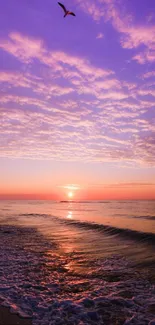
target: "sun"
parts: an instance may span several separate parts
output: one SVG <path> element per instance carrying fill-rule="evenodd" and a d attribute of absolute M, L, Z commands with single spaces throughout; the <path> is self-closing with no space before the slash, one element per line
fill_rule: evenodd
<path fill-rule="evenodd" d="M 73 197 L 73 192 L 69 191 L 71 192 L 68 192 L 68 197 L 71 198 Z"/>

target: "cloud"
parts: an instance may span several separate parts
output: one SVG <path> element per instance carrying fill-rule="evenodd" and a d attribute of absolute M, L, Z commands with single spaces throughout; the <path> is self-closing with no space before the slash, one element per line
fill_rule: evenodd
<path fill-rule="evenodd" d="M 120 34 L 120 42 L 123 48 L 130 49 L 134 49 L 138 48 L 142 45 L 144 45 L 146 49 L 142 52 L 139 53 L 133 57 L 134 60 L 138 60 L 136 61 L 141 64 L 148 61 L 150 62 L 154 62 L 155 58 L 155 26 L 141 25 L 134 24 L 133 21 L 134 18 L 131 15 L 127 14 L 122 15 L 121 9 L 119 9 L 115 6 L 115 2 L 113 0 L 113 8 L 107 19 L 111 21 L 114 27 Z"/>
<path fill-rule="evenodd" d="M 144 80 L 145 79 L 155 77 L 155 71 L 152 71 L 148 72 L 144 74 L 143 75 Z"/>
<path fill-rule="evenodd" d="M 148 62 L 152 63 L 155 62 L 155 53 L 154 49 L 153 51 L 148 50 L 150 51 L 147 51 L 141 52 L 135 55 L 135 57 L 134 55 L 132 59 L 136 61 L 140 64 L 146 64 Z"/>
<path fill-rule="evenodd" d="M 127 183 L 123 182 L 125 183 L 121 183 L 107 184 L 101 184 L 99 185 L 97 184 L 93 186 L 102 186 L 108 188 L 126 188 L 141 187 L 141 186 L 144 187 L 154 187 L 155 185 L 155 183 L 150 183 L 144 182 L 146 183 L 140 182 L 133 182 Z"/>
<path fill-rule="evenodd" d="M 0 48 L 13 55 L 21 61 L 25 63 L 32 62 L 34 58 L 39 60 L 39 61 L 52 68 L 52 73 L 59 73 L 63 76 L 68 73 L 68 68 L 71 67 L 73 68 L 73 72 L 69 71 L 71 79 L 79 76 L 84 74 L 85 78 L 90 78 L 93 80 L 107 76 L 113 74 L 113 72 L 109 70 L 105 70 L 94 66 L 89 62 L 89 60 L 67 54 L 63 52 L 57 51 L 49 52 L 44 46 L 43 42 L 40 40 L 33 39 L 29 37 L 22 35 L 18 33 L 10 33 L 9 38 L 11 40 L 0 40 Z"/>
<path fill-rule="evenodd" d="M 19 33 L 11 32 L 10 35 L 10 39 L 9 41 L 4 39 L 0 41 L 0 48 L 1 48 L 6 51 L 18 58 L 22 61 L 26 62 L 26 63 L 30 62 L 31 58 L 42 56 L 40 55 L 43 54 L 43 42 L 40 40 L 35 40 L 35 41 L 29 37 L 25 36 L 24 37 L 20 34 Z"/>
<path fill-rule="evenodd" d="M 41 78 L 37 78 L 32 75 L 25 73 L 25 75 L 21 73 L 16 72 L 12 73 L 8 72 L 0 72 L 0 82 L 6 90 L 6 88 L 8 88 L 13 87 L 11 88 L 18 87 L 23 87 L 33 89 L 33 91 L 37 93 L 41 93 L 45 95 L 61 96 L 67 94 L 68 94 L 74 91 L 74 89 L 70 87 L 63 87 L 57 84 L 52 82 L 46 81 L 46 84 Z"/>
<path fill-rule="evenodd" d="M 81 186 L 77 184 L 68 184 L 66 185 L 57 185 L 57 187 L 67 189 L 73 191 L 75 191 L 81 189 Z"/>
<path fill-rule="evenodd" d="M 145 136 L 145 138 L 141 138 L 139 132 L 138 137 L 134 138 L 135 131 L 134 128 L 128 129 L 128 121 L 126 124 L 126 133 L 129 132 L 128 138 L 121 140 L 121 129 L 125 131 L 122 121 L 117 126 L 115 118 L 110 122 L 111 115 L 107 116 L 107 121 L 103 114 L 92 119 L 89 117 L 81 123 L 81 119 L 78 120 L 76 111 L 71 117 L 69 112 L 57 111 L 47 113 L 35 111 L 29 108 L 29 110 L 14 109 L 14 110 L 1 109 L 1 117 L 3 122 L 1 126 L 1 131 L 3 134 L 3 139 L 1 139 L 2 156 L 7 157 L 22 157 L 34 159 L 42 159 L 76 161 L 96 161 L 100 162 L 111 161 L 115 162 L 126 161 L 136 161 L 153 164 L 154 158 L 153 141 L 154 135 Z M 151 131 L 149 122 L 144 129 L 149 135 Z M 140 130 L 144 124 L 140 124 L 137 119 L 137 127 L 135 126 L 137 133 L 139 128 Z M 112 129 L 113 125 L 118 128 L 117 133 Z M 103 129 L 105 134 L 102 135 Z"/>
<path fill-rule="evenodd" d="M 52 96 L 62 96 L 74 92 L 75 90 L 80 94 L 91 94 L 96 97 L 101 98 L 110 98 L 115 99 L 126 98 L 128 95 L 121 91 L 116 93 L 115 91 L 107 92 L 105 90 L 121 88 L 120 82 L 115 78 L 110 79 L 109 77 L 115 73 L 112 71 L 103 69 L 93 66 L 89 61 L 89 60 L 69 55 L 63 52 L 53 51 L 50 52 L 44 47 L 42 42 L 38 40 L 33 40 L 16 33 L 10 33 L 10 41 L 1 41 L 0 45 L 2 49 L 10 53 L 26 64 L 31 61 L 32 66 L 34 60 L 38 59 L 41 64 L 43 63 L 49 67 L 48 75 L 44 78 L 44 70 L 40 77 L 36 78 L 28 72 L 26 70 L 24 76 L 18 73 L 13 76 L 6 73 L 1 76 L 0 78 L 12 84 L 13 87 L 18 87 L 22 81 L 22 86 L 33 89 L 33 91 L 39 94 L 43 94 L 49 98 Z M 68 86 L 63 87 L 56 81 L 60 77 L 68 81 Z M 99 93 L 104 90 L 102 97 Z M 53 78 L 55 82 L 51 81 Z"/>
<path fill-rule="evenodd" d="M 104 14 L 104 9 L 101 10 L 101 6 L 94 0 L 90 1 L 86 0 L 87 1 L 77 0 L 76 1 L 80 8 L 81 9 L 87 14 L 89 14 L 95 21 L 99 21 Z"/>
<path fill-rule="evenodd" d="M 154 97 L 155 97 L 155 89 L 140 89 L 139 91 L 138 89 L 138 94 L 142 96 L 145 96 L 150 95 Z"/>
<path fill-rule="evenodd" d="M 97 34 L 96 39 L 100 39 L 104 38 L 104 34 L 100 32 L 99 34 L 98 32 L 98 36 Z"/>
<path fill-rule="evenodd" d="M 152 27 L 146 26 L 133 26 L 135 27 L 124 28 L 123 27 L 122 32 L 126 34 L 122 39 L 122 43 L 121 41 L 123 47 L 126 48 L 130 49 L 139 47 L 142 43 L 143 44 L 149 49 L 151 49 L 155 47 L 155 26 L 150 26 Z"/>
<path fill-rule="evenodd" d="M 18 60 L 20 69 L 24 67 L 24 71 L 0 71 L 0 81 L 3 91 L 1 95 L 0 112 L 2 121 L 0 128 L 3 135 L 0 143 L 3 157 L 16 157 L 34 159 L 44 159 L 60 161 L 122 162 L 154 165 L 154 152 L 153 148 L 154 128 L 154 121 L 153 104 L 150 99 L 154 96 L 153 84 L 148 86 L 144 79 L 144 85 L 139 87 L 136 80 L 132 81 L 119 80 L 113 71 L 95 66 L 86 58 L 72 55 L 63 51 L 53 51 L 48 49 L 43 42 L 17 33 L 11 33 L 8 39 L 0 41 L 1 48 L 6 52 Z M 151 111 L 152 120 L 145 117 Z"/>
<path fill-rule="evenodd" d="M 133 14 L 129 14 L 125 8 L 123 1 L 109 0 L 101 0 L 97 1 L 91 0 L 87 0 L 84 2 L 80 0 L 76 0 L 82 10 L 93 18 L 97 22 L 104 18 L 105 23 L 109 21 L 118 33 L 119 33 L 121 46 L 126 49 L 135 49 L 143 45 L 147 48 L 144 51 L 144 52 L 136 54 L 133 58 L 134 61 L 135 59 L 138 63 L 143 64 L 146 62 L 155 62 L 155 26 L 148 22 L 151 22 L 152 18 L 148 21 L 148 17 L 146 17 L 146 23 L 140 24 L 135 23 L 135 18 Z"/>

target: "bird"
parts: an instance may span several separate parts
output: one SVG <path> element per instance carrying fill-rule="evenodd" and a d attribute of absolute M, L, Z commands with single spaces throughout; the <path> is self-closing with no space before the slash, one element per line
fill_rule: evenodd
<path fill-rule="evenodd" d="M 64 16 L 64 18 L 68 15 L 76 16 L 74 13 L 67 10 L 64 5 L 59 2 L 57 3 L 61 6 L 65 13 Z"/>

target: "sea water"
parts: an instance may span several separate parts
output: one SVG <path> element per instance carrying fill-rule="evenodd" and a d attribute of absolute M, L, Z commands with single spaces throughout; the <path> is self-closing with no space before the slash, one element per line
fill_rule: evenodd
<path fill-rule="evenodd" d="M 93 324 L 105 324 L 109 325 L 122 324 L 153 324 L 155 318 L 155 201 L 100 201 L 76 202 L 70 201 L 66 202 L 40 201 L 0 201 L 0 303 L 11 308 L 11 312 L 19 314 L 23 317 L 31 317 L 34 325 Z"/>

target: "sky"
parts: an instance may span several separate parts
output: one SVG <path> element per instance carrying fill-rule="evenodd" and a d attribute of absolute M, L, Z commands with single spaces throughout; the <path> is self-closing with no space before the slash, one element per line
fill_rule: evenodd
<path fill-rule="evenodd" d="M 65 17 L 62 9 L 55 0 L 2 0 L 0 15 L 0 145 L 0 198 L 31 199 L 88 199 L 92 200 L 109 199 L 155 199 L 155 0 L 62 0 L 66 8 L 74 12 L 76 17 L 70 16 Z"/>

